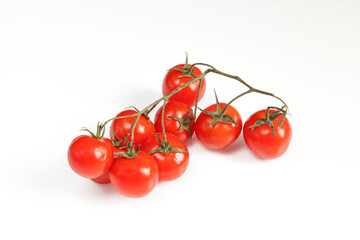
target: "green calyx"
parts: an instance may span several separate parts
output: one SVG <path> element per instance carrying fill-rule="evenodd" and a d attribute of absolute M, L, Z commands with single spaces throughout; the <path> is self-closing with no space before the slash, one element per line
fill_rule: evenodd
<path fill-rule="evenodd" d="M 142 116 L 148 120 L 150 120 L 150 119 L 149 115 L 150 111 L 146 111 L 140 115 L 142 115 Z M 140 112 L 140 110 L 134 106 L 129 106 L 124 109 L 127 109 L 131 108 L 138 112 Z"/>
<path fill-rule="evenodd" d="M 195 76 L 193 72 L 194 72 L 194 69 L 193 68 L 189 66 L 188 61 L 188 56 L 187 52 L 185 52 L 186 54 L 186 58 L 185 62 L 184 67 L 183 69 L 178 68 L 174 68 L 176 67 L 169 69 L 172 70 L 176 70 L 182 73 L 182 75 L 178 77 L 180 78 L 185 77 L 190 77 L 194 78 L 198 76 Z"/>
<path fill-rule="evenodd" d="M 262 119 L 258 119 L 254 124 L 255 125 L 250 126 L 251 130 L 250 132 L 251 132 L 257 127 L 264 125 L 268 125 L 271 129 L 273 133 L 272 139 L 273 138 L 275 137 L 275 130 L 273 122 L 275 120 L 279 117 L 282 116 L 282 118 L 278 126 L 278 128 L 280 128 L 287 114 L 287 112 L 288 111 L 284 110 L 284 107 L 280 108 L 274 107 L 268 107 L 266 113 L 266 117 Z M 276 109 L 276 111 L 269 113 L 270 111 L 270 109 Z"/>
<path fill-rule="evenodd" d="M 209 126 L 216 125 L 214 124 L 221 123 L 235 124 L 237 128 L 238 126 L 238 125 L 235 121 L 230 115 L 226 114 L 225 113 L 226 109 L 228 108 L 229 104 L 226 105 L 222 111 L 216 92 L 214 91 L 216 100 L 217 108 L 215 112 L 211 112 L 205 111 L 199 108 L 200 111 L 205 114 L 211 117 L 212 117 L 212 121 L 209 124 Z"/>
<path fill-rule="evenodd" d="M 126 147 L 126 142 L 123 140 L 126 139 L 127 135 L 126 135 L 120 139 L 116 138 L 118 139 L 115 138 L 117 130 L 112 134 L 112 135 L 110 139 L 113 145 L 114 146 L 118 148 L 122 148 Z"/>
<path fill-rule="evenodd" d="M 140 148 L 139 144 L 136 148 L 134 148 L 132 143 L 130 142 L 125 138 L 126 143 L 127 151 L 119 152 L 115 152 L 114 155 L 118 155 L 118 156 L 130 159 L 135 158 L 136 158 L 139 152 L 140 152 Z"/>
<path fill-rule="evenodd" d="M 180 118 L 173 116 L 168 116 L 168 117 L 173 119 L 179 122 L 180 124 L 179 130 L 176 132 L 182 132 L 180 131 L 186 130 L 188 133 L 191 138 L 192 136 L 192 134 L 191 130 L 189 126 L 194 122 L 193 115 L 193 111 L 191 108 L 190 111 L 183 117 L 185 118 Z"/>
<path fill-rule="evenodd" d="M 159 143 L 160 147 L 153 150 L 149 152 L 148 153 L 148 154 L 157 153 L 164 153 L 162 154 L 167 155 L 171 152 L 177 152 L 186 153 L 188 152 L 182 149 L 176 148 L 171 147 L 171 143 L 170 142 L 162 141 L 161 140 L 155 133 L 154 135 L 155 137 Z"/>
<path fill-rule="evenodd" d="M 92 137 L 98 139 L 103 138 L 103 137 L 105 133 L 105 125 L 107 125 L 99 122 L 98 121 L 97 128 L 96 134 L 95 134 L 87 128 L 81 128 L 81 131 L 85 131 L 89 133 L 91 136 Z"/>

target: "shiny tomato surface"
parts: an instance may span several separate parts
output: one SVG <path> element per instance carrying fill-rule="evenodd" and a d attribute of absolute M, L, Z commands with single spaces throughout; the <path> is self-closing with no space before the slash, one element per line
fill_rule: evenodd
<path fill-rule="evenodd" d="M 95 178 L 99 177 L 104 174 L 108 171 L 113 161 L 113 147 L 109 140 L 101 138 L 100 139 L 94 138 L 90 136 L 85 135 L 81 135 L 74 139 L 71 143 L 68 149 L 68 161 L 71 168 L 79 175 L 86 178 Z"/>
<path fill-rule="evenodd" d="M 176 179 L 183 175 L 187 168 L 189 163 L 189 152 L 185 144 L 181 141 L 173 134 L 167 133 L 167 142 L 170 143 L 172 148 L 178 148 L 186 152 L 179 152 L 175 150 L 172 152 L 170 152 L 166 155 L 160 152 L 151 153 L 150 155 L 154 158 L 158 166 L 159 172 L 159 181 L 167 181 Z M 141 145 L 141 150 L 147 152 L 152 151 L 160 147 L 160 144 L 156 138 L 152 135 L 145 143 Z M 163 133 L 156 133 L 157 137 L 162 141 L 164 141 Z"/>
<path fill-rule="evenodd" d="M 155 132 L 155 127 L 153 123 L 149 120 L 141 115 L 135 127 L 134 132 L 134 145 L 142 144 L 145 140 Z M 122 139 L 129 131 L 133 122 L 135 121 L 136 117 L 137 116 L 130 117 L 118 119 L 113 120 L 110 129 L 110 137 L 115 133 L 115 139 Z M 134 110 L 125 110 L 121 112 L 115 117 L 128 116 L 133 115 L 139 113 Z M 127 137 L 127 139 L 130 143 L 132 134 L 131 133 Z"/>
<path fill-rule="evenodd" d="M 164 78 L 162 87 L 162 91 L 164 96 L 166 95 L 180 86 L 194 79 L 193 77 L 189 76 L 184 77 L 182 72 L 178 70 L 174 69 L 170 69 Z M 196 101 L 200 81 L 199 80 L 192 83 L 169 98 L 169 101 L 178 101 L 183 102 L 190 106 L 194 106 Z M 200 101 L 203 97 L 205 93 L 206 87 L 206 82 L 204 77 L 201 84 L 198 101 Z M 194 66 L 193 71 L 194 76 L 200 76 L 202 73 L 200 69 Z M 184 69 L 185 64 L 178 64 L 174 68 Z"/>
<path fill-rule="evenodd" d="M 164 116 L 164 120 L 165 132 L 174 134 L 177 137 L 183 142 L 190 140 L 190 135 L 188 131 L 184 129 L 180 130 L 181 125 L 180 121 L 176 120 L 176 118 L 180 119 L 184 119 L 188 113 L 187 119 L 191 119 L 193 116 L 191 108 L 186 104 L 182 102 L 172 101 L 174 102 L 169 102 L 165 105 Z M 162 113 L 163 107 L 160 107 L 155 116 L 155 124 L 156 132 L 162 132 Z M 195 123 L 193 123 L 188 125 L 190 132 L 193 134 L 195 126 Z"/>
<path fill-rule="evenodd" d="M 152 156 L 142 151 L 141 150 L 135 158 L 115 157 L 114 162 L 111 168 L 109 173 L 111 182 L 115 189 L 121 194 L 127 197 L 135 198 L 142 197 L 148 194 L 153 190 L 156 185 L 158 181 L 159 175 L 158 168 L 156 163 Z"/>
<path fill-rule="evenodd" d="M 240 115 L 236 109 L 230 105 L 224 113 L 227 114 L 238 124 L 231 123 L 227 123 L 219 122 L 213 125 L 210 125 L 214 118 L 202 112 L 199 116 L 196 121 L 195 128 L 196 135 L 200 142 L 206 147 L 210 149 L 217 150 L 222 149 L 228 146 L 236 140 L 239 136 L 241 132 L 242 128 L 242 120 Z M 217 108 L 217 104 L 213 104 L 205 109 L 204 111 L 211 112 L 216 112 Z M 226 103 L 220 103 L 221 111 L 226 105 Z"/>
<path fill-rule="evenodd" d="M 292 135 L 292 129 L 290 123 L 286 117 L 280 128 L 278 126 L 281 120 L 282 116 L 279 117 L 274 120 L 273 123 L 275 133 L 274 134 L 270 126 L 266 125 L 257 126 L 251 131 L 252 127 L 258 119 L 266 119 L 266 109 L 253 113 L 244 124 L 244 130 L 243 134 L 245 142 L 255 155 L 263 159 L 273 159 L 279 157 L 285 153 L 290 143 Z M 276 110 L 270 110 L 270 114 Z"/>

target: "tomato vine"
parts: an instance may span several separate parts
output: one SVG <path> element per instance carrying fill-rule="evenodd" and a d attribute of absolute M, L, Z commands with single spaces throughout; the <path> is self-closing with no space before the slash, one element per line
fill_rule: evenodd
<path fill-rule="evenodd" d="M 272 159 L 281 156 L 288 148 L 292 134 L 290 123 L 286 117 L 289 110 L 288 106 L 281 98 L 274 94 L 254 87 L 239 77 L 219 70 L 209 64 L 203 63 L 188 64 L 188 54 L 186 53 L 185 64 L 180 64 L 168 70 L 163 82 L 163 96 L 140 110 L 136 108 L 122 111 L 115 117 L 102 123 L 98 122 L 95 134 L 85 127 L 81 130 L 86 131 L 91 135 L 82 135 L 74 139 L 68 148 L 68 160 L 71 167 L 77 174 L 101 184 L 111 183 L 118 192 L 129 197 L 141 197 L 146 195 L 154 188 L 158 181 L 168 181 L 176 179 L 184 173 L 189 163 L 189 152 L 185 143 L 195 132 L 199 142 L 209 149 L 216 150 L 222 149 L 233 143 L 239 136 L 242 130 L 245 142 L 254 154 L 263 159 Z M 219 101 L 215 89 L 214 91 L 216 103 L 202 109 L 198 105 L 205 92 L 206 84 L 205 77 L 209 74 L 214 74 L 233 79 L 248 88 L 226 103 Z M 275 98 L 282 103 L 281 107 L 271 106 L 256 112 L 247 119 L 244 125 L 240 114 L 231 104 L 240 98 L 251 93 L 257 93 Z M 150 119 L 148 114 L 161 104 L 155 116 L 155 125 Z M 105 127 L 111 121 L 110 133 L 111 139 L 104 137 Z M 201 71 L 197 66 L 206 67 L 205 71 Z M 201 113 L 197 117 L 198 109 Z"/>
<path fill-rule="evenodd" d="M 124 137 L 125 138 L 131 134 L 131 141 L 128 143 L 133 146 L 134 139 L 134 132 L 136 124 L 139 120 L 140 116 L 144 115 L 148 115 L 159 103 L 163 102 L 163 107 L 161 116 L 162 120 L 162 131 L 164 138 L 164 145 L 165 147 L 167 142 L 164 121 L 164 115 L 165 109 L 164 107 L 168 101 L 170 97 L 177 93 L 191 84 L 199 80 L 199 85 L 196 98 L 194 113 L 191 121 L 194 123 L 197 115 L 197 109 L 201 109 L 198 106 L 200 90 L 202 82 L 206 75 L 212 73 L 236 80 L 243 85 L 248 88 L 248 90 L 238 95 L 228 102 L 226 106 L 218 114 L 219 116 L 223 116 L 228 107 L 236 100 L 245 95 L 252 93 L 257 93 L 269 96 L 277 99 L 284 105 L 281 108 L 277 107 L 268 107 L 268 109 L 276 109 L 277 111 L 270 116 L 269 111 L 266 112 L 266 121 L 260 119 L 252 128 L 265 124 L 272 126 L 271 123 L 274 119 L 275 114 L 276 118 L 282 116 L 282 118 L 278 127 L 281 127 L 281 125 L 288 113 L 289 108 L 288 107 L 284 100 L 272 93 L 255 88 L 246 82 L 241 78 L 235 75 L 229 74 L 219 70 L 209 64 L 203 63 L 194 63 L 189 66 L 188 61 L 188 55 L 186 52 L 186 57 L 185 64 L 183 69 L 173 68 L 171 69 L 179 70 L 186 77 L 190 76 L 194 78 L 189 81 L 178 87 L 164 96 L 158 99 L 141 110 L 139 110 L 137 114 L 112 118 L 104 122 L 101 127 L 103 127 L 112 120 L 136 116 L 136 118 L 133 122 L 129 131 Z M 193 70 L 195 66 L 200 66 L 209 67 L 199 76 L 193 75 Z M 135 158 L 135 155 L 131 154 L 129 155 Z M 231 123 L 231 118 L 227 120 Z M 273 131 L 274 135 L 275 133 L 274 129 Z M 163 149 L 166 153 L 166 149 Z"/>

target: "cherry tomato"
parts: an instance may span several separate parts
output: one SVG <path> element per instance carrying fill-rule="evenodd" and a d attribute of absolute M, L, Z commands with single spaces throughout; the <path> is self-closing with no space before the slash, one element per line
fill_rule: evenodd
<path fill-rule="evenodd" d="M 142 115 L 139 119 L 134 130 L 134 145 L 136 145 L 140 144 L 145 141 L 148 137 L 155 133 L 155 127 L 153 123 Z M 110 129 L 110 136 L 113 136 L 114 132 L 116 132 L 114 138 L 116 139 L 120 139 L 124 137 L 128 132 L 130 129 L 132 124 L 136 118 L 136 116 L 132 117 L 130 117 L 118 119 L 113 120 Z M 134 110 L 126 110 L 121 112 L 115 117 L 127 116 L 137 114 L 138 112 Z M 131 140 L 131 133 L 127 136 L 127 140 L 130 142 Z"/>
<path fill-rule="evenodd" d="M 181 141 L 173 134 L 167 133 L 167 143 L 171 143 L 169 153 L 165 154 L 161 152 L 155 152 L 150 154 L 155 160 L 157 164 L 159 171 L 159 181 L 167 181 L 176 179 L 180 177 L 186 170 L 188 166 L 189 162 L 189 153 L 187 148 L 185 144 Z M 150 152 L 159 148 L 160 144 L 156 137 L 152 136 L 144 143 L 140 147 L 141 150 L 149 153 Z M 157 133 L 156 136 L 162 141 L 164 141 L 163 133 Z"/>
<path fill-rule="evenodd" d="M 110 174 L 110 180 L 115 189 L 121 194 L 125 196 L 135 198 L 144 196 L 151 192 L 158 182 L 158 178 L 159 174 L 157 165 L 153 157 L 146 153 L 141 150 L 135 158 L 128 158 L 117 156 L 114 160 L 113 164 L 110 169 L 109 176 Z"/>
<path fill-rule="evenodd" d="M 164 120 L 165 132 L 174 134 L 177 137 L 183 142 L 185 142 L 190 139 L 189 130 L 193 135 L 195 123 L 188 124 L 193 116 L 192 110 L 189 106 L 182 102 L 172 101 L 174 102 L 169 102 L 165 105 L 164 116 Z M 163 107 L 160 107 L 155 116 L 155 124 L 156 132 L 162 132 L 162 111 Z"/>
<path fill-rule="evenodd" d="M 259 158 L 266 159 L 271 159 L 276 158 L 284 154 L 289 146 L 292 135 L 291 125 L 286 117 L 279 129 L 278 126 L 281 120 L 282 114 L 273 121 L 274 133 L 270 126 L 266 124 L 255 127 L 252 131 L 252 127 L 258 119 L 266 119 L 266 110 L 260 110 L 250 116 L 244 125 L 244 129 L 243 136 L 245 141 L 248 146 Z M 270 110 L 269 113 L 275 112 L 275 110 Z"/>
<path fill-rule="evenodd" d="M 184 74 L 178 70 L 174 69 L 169 70 L 164 78 L 162 87 L 163 95 L 166 95 L 180 86 L 190 81 L 195 78 L 189 76 L 183 77 Z M 196 81 L 178 92 L 169 98 L 169 101 L 178 101 L 183 102 L 190 106 L 194 106 L 195 105 L 200 81 Z M 201 100 L 205 93 L 206 86 L 206 82 L 204 77 L 201 85 L 199 95 L 199 101 Z M 193 76 L 199 76 L 202 74 L 201 70 L 194 66 L 193 71 Z M 185 65 L 181 64 L 176 66 L 173 68 L 184 69 Z M 188 65 L 189 68 L 192 65 Z"/>
<path fill-rule="evenodd" d="M 86 178 L 96 178 L 101 176 L 106 173 L 109 169 L 113 161 L 113 148 L 109 141 L 103 138 L 98 139 L 90 136 L 85 135 L 81 135 L 74 139 L 71 143 L 68 149 L 68 161 L 72 169 L 79 175 Z"/>
<path fill-rule="evenodd" d="M 99 184 L 106 184 L 110 183 L 109 169 L 107 172 L 99 177 L 91 179 L 93 181 Z M 117 152 L 121 152 L 125 151 L 125 149 L 121 149 L 114 146 L 111 141 L 110 139 L 105 138 L 103 139 L 110 143 L 111 144 L 113 148 L 113 152 L 115 153 Z M 113 156 L 116 157 L 116 155 Z"/>
<path fill-rule="evenodd" d="M 229 105 L 229 106 L 224 113 L 232 118 L 236 124 L 232 123 L 219 122 L 212 125 L 212 122 L 214 118 L 202 112 L 199 116 L 196 121 L 195 130 L 197 137 L 202 144 L 207 148 L 217 150 L 222 149 L 228 146 L 236 140 L 239 136 L 241 132 L 242 126 L 242 120 L 240 115 L 236 109 Z M 218 108 L 217 104 L 214 104 L 206 108 L 204 111 L 210 112 L 214 113 L 221 110 L 227 105 L 224 103 L 219 103 L 221 108 L 222 109 Z"/>
<path fill-rule="evenodd" d="M 99 177 L 95 178 L 92 178 L 91 180 L 99 184 L 106 184 L 110 183 L 109 171 L 107 171 L 107 172 Z"/>

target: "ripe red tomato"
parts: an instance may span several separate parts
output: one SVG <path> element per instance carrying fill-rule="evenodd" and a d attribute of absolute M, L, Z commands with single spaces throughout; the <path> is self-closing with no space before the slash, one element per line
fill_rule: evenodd
<path fill-rule="evenodd" d="M 239 136 L 241 132 L 242 126 L 242 120 L 240 115 L 236 109 L 229 105 L 229 106 L 224 113 L 232 118 L 237 124 L 220 122 L 210 125 L 214 118 L 202 112 L 199 116 L 196 121 L 195 130 L 197 137 L 202 144 L 207 148 L 217 150 L 222 149 L 228 146 L 236 140 Z M 226 103 L 220 103 L 221 110 L 216 103 L 206 108 L 204 111 L 213 113 L 220 112 L 226 105 Z"/>
<path fill-rule="evenodd" d="M 153 157 L 146 153 L 141 150 L 135 158 L 128 158 L 117 156 L 114 160 L 113 164 L 110 169 L 109 176 L 110 174 L 110 180 L 115 189 L 121 194 L 125 196 L 135 198 L 144 196 L 151 192 L 158 182 L 158 178 L 159 174 L 157 165 Z"/>
<path fill-rule="evenodd" d="M 93 181 L 99 184 L 106 184 L 110 183 L 109 169 L 107 172 L 99 177 L 91 179 Z M 114 146 L 113 145 L 110 139 L 104 138 L 104 140 L 109 142 L 109 144 L 111 144 L 113 148 L 113 153 L 115 154 L 117 152 L 122 152 L 126 150 L 126 149 L 123 148 L 121 149 Z M 118 155 L 114 155 L 115 158 Z"/>
<path fill-rule="evenodd" d="M 260 110 L 250 116 L 244 125 L 244 131 L 243 133 L 244 139 L 249 148 L 260 158 L 265 159 L 271 159 L 276 158 L 280 156 L 285 153 L 290 143 L 292 132 L 291 125 L 286 117 L 279 129 L 278 126 L 281 120 L 282 114 L 273 121 L 274 130 L 274 134 L 270 126 L 266 124 L 256 127 L 251 131 L 252 127 L 258 119 L 266 119 L 266 110 Z M 269 113 L 273 113 L 276 110 L 270 110 Z"/>
<path fill-rule="evenodd" d="M 113 148 L 107 139 L 102 138 L 98 139 L 90 136 L 85 135 L 81 135 L 74 139 L 71 143 L 68 149 L 68 161 L 72 169 L 79 175 L 86 178 L 96 178 L 101 176 L 106 173 L 109 169 L 113 161 Z"/>
<path fill-rule="evenodd" d="M 163 95 L 166 95 L 180 86 L 190 81 L 195 78 L 189 76 L 183 77 L 184 74 L 178 70 L 174 69 L 169 70 L 164 78 L 162 87 Z M 169 98 L 169 101 L 178 101 L 183 102 L 190 106 L 194 106 L 195 105 L 200 81 L 196 81 L 178 92 Z M 199 98 L 199 102 L 205 94 L 206 84 L 205 78 L 204 78 L 201 85 L 200 89 Z M 193 71 L 193 76 L 199 76 L 202 74 L 201 70 L 194 66 Z M 175 68 L 184 69 L 185 64 L 181 64 L 174 67 Z M 188 65 L 189 67 L 192 65 Z"/>
<path fill-rule="evenodd" d="M 155 133 L 155 127 L 153 123 L 142 115 L 139 119 L 134 130 L 134 145 L 136 145 L 140 144 L 145 141 L 146 141 L 147 138 Z M 130 129 L 132 124 L 136 118 L 136 116 L 132 117 L 130 117 L 118 119 L 113 120 L 110 129 L 110 136 L 114 136 L 113 135 L 115 131 L 116 133 L 114 137 L 116 139 L 120 139 L 124 137 L 128 132 Z M 133 115 L 138 113 L 137 111 L 133 110 L 126 110 L 121 112 L 116 116 L 116 117 Z M 127 136 L 127 140 L 130 142 L 131 140 L 131 133 Z"/>
<path fill-rule="evenodd" d="M 177 137 L 183 142 L 185 142 L 190 139 L 189 130 L 193 135 L 195 123 L 188 124 L 193 116 L 192 110 L 189 106 L 182 102 L 172 101 L 174 102 L 169 102 L 165 105 L 164 116 L 164 120 L 165 132 L 174 134 Z M 155 124 L 156 132 L 162 132 L 162 111 L 163 107 L 160 107 L 155 116 Z"/>
<path fill-rule="evenodd" d="M 171 143 L 170 147 L 171 147 L 170 151 L 166 156 L 164 153 L 158 152 L 150 153 L 150 152 L 159 148 L 161 143 L 157 140 L 155 136 L 150 137 L 147 141 L 140 146 L 140 149 L 145 152 L 148 152 L 155 160 L 157 164 L 159 171 L 159 181 L 167 181 L 176 179 L 180 177 L 186 170 L 188 166 L 189 162 L 189 153 L 187 148 L 185 144 L 181 141 L 173 134 L 167 133 L 167 143 Z M 163 133 L 157 133 L 156 136 L 162 141 L 164 141 Z M 183 152 L 178 151 L 179 148 Z"/>
<path fill-rule="evenodd" d="M 106 184 L 110 183 L 109 171 L 107 171 L 107 172 L 99 177 L 95 178 L 92 178 L 91 180 L 99 184 Z"/>

